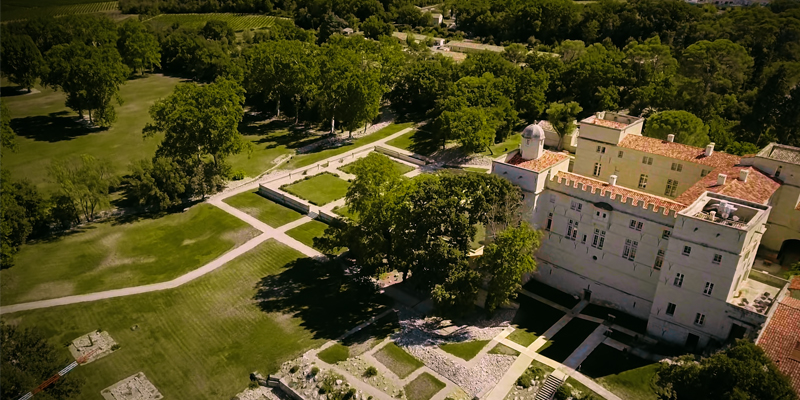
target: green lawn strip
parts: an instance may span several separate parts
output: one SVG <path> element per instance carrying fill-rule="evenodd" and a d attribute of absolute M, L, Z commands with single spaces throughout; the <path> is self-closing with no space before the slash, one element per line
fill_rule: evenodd
<path fill-rule="evenodd" d="M 660 368 L 658 362 L 650 365 L 622 372 L 618 374 L 610 375 L 600 378 L 596 381 L 623 399 L 628 400 L 656 400 L 659 398 L 653 386 L 654 381 Z"/>
<path fill-rule="evenodd" d="M 416 378 L 407 384 L 404 388 L 405 393 L 408 400 L 428 400 L 441 390 L 446 387 L 446 383 L 442 382 L 430 374 L 426 372 L 416 377 Z"/>
<path fill-rule="evenodd" d="M 337 342 L 333 345 L 323 350 L 316 355 L 321 360 L 329 364 L 335 364 L 339 362 L 347 360 L 350 355 L 350 351 L 348 347 L 341 344 Z"/>
<path fill-rule="evenodd" d="M 421 131 L 412 131 L 402 135 L 387 142 L 391 146 L 406 150 L 418 154 L 425 155 L 429 155 L 438 150 L 441 145 L 441 141 L 433 136 L 436 136 L 428 131 L 423 130 Z"/>
<path fill-rule="evenodd" d="M 442 350 L 455 356 L 468 361 L 474 358 L 490 341 L 488 340 L 476 340 L 472 341 L 457 343 L 447 343 L 439 346 Z"/>
<path fill-rule="evenodd" d="M 400 175 L 403 175 L 415 169 L 414 168 L 405 164 L 392 160 L 395 170 L 397 170 Z M 352 169 L 353 171 L 354 164 L 358 162 L 358 161 L 351 163 L 343 166 L 337 169 L 349 174 L 353 174 Z"/>
<path fill-rule="evenodd" d="M 464 167 L 463 169 L 466 171 L 480 173 L 488 173 L 489 171 L 490 170 L 485 168 L 469 167 Z"/>
<path fill-rule="evenodd" d="M 403 379 L 407 377 L 417 369 L 423 366 L 424 364 L 393 343 L 389 343 L 373 354 L 375 358 L 400 378 Z"/>
<path fill-rule="evenodd" d="M 291 161 L 284 167 L 288 169 L 293 169 L 309 165 L 314 163 L 346 152 L 358 147 L 366 145 L 390 136 L 402 130 L 413 126 L 412 122 L 406 123 L 392 124 L 372 134 L 356 139 L 351 144 L 335 148 L 318 151 L 293 157 Z"/>
<path fill-rule="evenodd" d="M 300 213 L 274 202 L 262 196 L 256 192 L 245 192 L 234 196 L 226 198 L 224 202 L 254 217 L 272 227 L 276 228 L 296 220 L 302 217 Z"/>
<path fill-rule="evenodd" d="M 338 215 L 344 217 L 348 218 L 355 221 L 357 218 L 356 214 L 354 212 L 350 212 L 349 208 L 346 206 L 340 206 L 342 207 L 337 207 L 333 209 L 333 212 Z"/>
<path fill-rule="evenodd" d="M 476 234 L 471 243 L 471 248 L 476 249 L 487 244 L 485 238 L 486 234 L 486 230 L 484 225 L 480 223 L 475 225 L 477 229 Z"/>
<path fill-rule="evenodd" d="M 129 81 L 120 87 L 120 96 L 125 102 L 121 105 L 115 104 L 117 120 L 108 130 L 89 130 L 76 121 L 77 113 L 64 106 L 65 93 L 37 86 L 38 93 L 3 97 L 3 102 L 8 106 L 11 119 L 11 126 L 16 132 L 17 152 L 2 150 L 3 167 L 10 170 L 13 179 L 29 179 L 41 189 L 55 192 L 59 186 L 48 178 L 47 170 L 52 160 L 87 154 L 110 161 L 113 173 L 120 175 L 127 173 L 130 162 L 152 158 L 163 135 L 142 139 L 142 129 L 150 120 L 148 109 L 158 99 L 168 96 L 180 79 L 158 75 L 151 75 Z M 9 84 L 3 79 L 3 87 Z"/>
<path fill-rule="evenodd" d="M 285 191 L 306 200 L 318 206 L 321 206 L 341 198 L 345 196 L 350 183 L 330 173 L 325 172 L 299 181 L 288 185 L 281 186 L 281 190 Z"/>
<path fill-rule="evenodd" d="M 310 247 L 313 247 L 313 238 L 322 236 L 328 225 L 322 222 L 315 220 L 313 220 L 286 231 L 286 234 L 291 237 Z"/>
<path fill-rule="evenodd" d="M 538 337 L 538 335 L 523 328 L 517 328 L 511 333 L 506 338 L 518 344 L 526 347 L 533 343 Z"/>
<path fill-rule="evenodd" d="M 303 276 L 308 274 L 299 263 L 301 254 L 275 240 L 269 240 L 207 275 L 175 289 L 46 309 L 3 315 L 3 320 L 26 328 L 37 327 L 65 358 L 71 358 L 64 344 L 88 332 L 100 328 L 108 332 L 121 347 L 112 355 L 82 366 L 70 372 L 85 381 L 80 398 L 98 398 L 101 390 L 142 370 L 166 399 L 210 399 L 229 398 L 248 386 L 250 373 L 255 370 L 270 373 L 277 371 L 282 363 L 300 355 L 309 349 L 319 346 L 335 334 L 322 331 L 328 321 L 321 321 L 308 310 L 282 309 L 283 298 L 262 304 L 253 301 L 260 289 L 258 283 L 278 278 L 300 267 Z M 337 304 L 316 312 L 321 315 L 333 312 L 341 306 Z M 315 293 L 308 289 L 303 295 Z M 305 297 L 291 297 L 303 301 Z"/>
<path fill-rule="evenodd" d="M 480 154 L 494 158 L 507 153 L 513 150 L 518 149 L 521 142 L 521 134 L 515 134 L 509 136 L 505 141 L 491 146 L 486 150 Z"/>
<path fill-rule="evenodd" d="M 501 343 L 499 343 L 489 351 L 489 354 L 506 355 L 515 356 L 515 357 L 519 355 L 520 353 L 516 350 Z"/>
<path fill-rule="evenodd" d="M 10 304 L 168 281 L 202 266 L 257 235 L 258 231 L 239 219 L 209 204 L 200 204 L 182 213 L 171 214 L 155 219 L 143 219 L 133 222 L 109 222 L 92 224 L 64 236 L 23 246 L 17 255 L 15 267 L 0 271 L 0 302 Z"/>
<path fill-rule="evenodd" d="M 579 391 L 580 394 L 578 398 L 582 398 L 588 395 L 593 395 L 596 399 L 601 400 L 606 399 L 590 389 L 586 386 L 570 376 L 565 382 L 565 384 L 571 386 L 575 390 Z"/>
<path fill-rule="evenodd" d="M 409 150 L 414 143 L 414 136 L 417 131 L 411 131 L 387 142 L 388 145 L 405 150 Z"/>

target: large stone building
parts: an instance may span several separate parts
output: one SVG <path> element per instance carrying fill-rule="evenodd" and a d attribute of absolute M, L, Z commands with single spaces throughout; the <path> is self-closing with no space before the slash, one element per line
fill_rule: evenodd
<path fill-rule="evenodd" d="M 787 282 L 752 268 L 758 253 L 777 262 L 795 260 L 800 254 L 800 149 L 772 144 L 754 156 L 740 157 L 716 151 L 713 143 L 702 149 L 665 140 L 641 136 L 644 119 L 605 111 L 581 121 L 574 164 L 570 172 L 570 156 L 543 148 L 546 136 L 539 125 L 527 126 L 519 149 L 494 162 L 492 172 L 523 188 L 525 218 L 546 233 L 538 252 L 539 268 L 533 278 L 566 292 L 647 320 L 647 334 L 660 340 L 693 348 L 748 335 L 754 338 L 774 308 L 775 299 L 785 293 Z"/>

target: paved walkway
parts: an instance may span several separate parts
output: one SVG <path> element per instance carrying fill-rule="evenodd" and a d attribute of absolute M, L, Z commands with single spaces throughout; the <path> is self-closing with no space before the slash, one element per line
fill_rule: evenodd
<path fill-rule="evenodd" d="M 577 347 L 563 363 L 565 366 L 577 369 L 581 364 L 591 353 L 599 345 L 606 339 L 606 333 L 609 328 L 605 325 L 601 324 Z"/>
<path fill-rule="evenodd" d="M 175 288 L 194 280 L 222 266 L 228 262 L 254 248 L 263 242 L 271 238 L 275 239 L 309 257 L 323 257 L 321 253 L 310 247 L 290 237 L 284 233 L 288 229 L 273 228 L 253 217 L 223 202 L 224 199 L 240 193 L 257 189 L 260 181 L 256 179 L 248 183 L 207 198 L 207 202 L 246 222 L 263 233 L 212 261 L 200 267 L 170 281 L 152 284 L 84 294 L 10 305 L 0 307 L 0 315 L 17 312 L 100 300 L 139 294 Z M 386 142 L 413 130 L 415 128 L 407 128 L 387 137 L 354 149 L 350 152 L 359 152 L 375 146 L 382 145 Z M 341 158 L 340 154 L 318 162 L 322 164 Z"/>

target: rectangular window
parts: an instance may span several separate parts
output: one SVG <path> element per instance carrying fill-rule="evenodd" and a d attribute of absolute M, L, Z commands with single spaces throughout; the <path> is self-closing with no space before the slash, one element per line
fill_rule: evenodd
<path fill-rule="evenodd" d="M 684 274 L 680 273 L 677 273 L 673 283 L 675 285 L 673 286 L 681 287 L 684 279 Z"/>
<path fill-rule="evenodd" d="M 694 324 L 700 326 L 704 325 L 705 314 L 697 313 L 694 322 Z"/>
<path fill-rule="evenodd" d="M 596 176 L 600 176 L 601 170 L 602 167 L 600 163 L 596 163 L 594 164 L 594 168 L 593 175 Z"/>
<path fill-rule="evenodd" d="M 669 239 L 671 235 L 671 231 L 669 230 L 663 230 L 662 235 L 662 239 L 669 240 Z"/>
<path fill-rule="evenodd" d="M 582 208 L 582 203 L 576 202 L 577 201 L 572 201 L 571 204 L 570 209 L 579 212 L 581 212 Z"/>
<path fill-rule="evenodd" d="M 631 219 L 630 222 L 629 227 L 630 229 L 634 229 L 638 231 L 641 231 L 643 227 L 643 222 Z"/>
<path fill-rule="evenodd" d="M 604 146 L 597 146 L 596 151 L 597 152 L 603 154 L 606 152 L 606 147 Z"/>
<path fill-rule="evenodd" d="M 577 235 L 578 227 L 578 221 L 575 221 L 571 219 L 569 221 L 566 238 L 571 240 L 575 240 Z"/>
<path fill-rule="evenodd" d="M 715 254 L 713 258 L 712 263 L 715 264 L 719 265 L 721 263 L 722 255 L 720 254 Z"/>
<path fill-rule="evenodd" d="M 676 304 L 672 303 L 668 303 L 668 306 L 666 312 L 667 315 L 672 316 L 674 315 L 676 308 Z"/>
<path fill-rule="evenodd" d="M 547 220 L 547 224 L 545 230 L 550 231 L 552 226 L 552 220 L 553 214 L 551 213 L 549 213 Z"/>
<path fill-rule="evenodd" d="M 618 158 L 622 158 L 624 154 L 624 152 L 623 151 L 619 151 L 618 154 Z"/>
<path fill-rule="evenodd" d="M 674 171 L 681 172 L 682 170 L 682 164 L 678 163 L 672 163 L 671 169 Z"/>
<path fill-rule="evenodd" d="M 652 165 L 653 163 L 653 159 L 654 158 L 645 156 L 642 160 L 642 163 L 648 165 Z"/>
<path fill-rule="evenodd" d="M 678 184 L 678 181 L 670 179 L 669 179 L 666 187 L 665 194 L 667 196 L 674 197 L 676 193 Z"/>
<path fill-rule="evenodd" d="M 708 175 L 711 171 L 712 170 L 708 170 L 704 169 L 701 172 L 701 177 L 704 177 Z"/>
<path fill-rule="evenodd" d="M 624 248 L 622 257 L 631 261 L 635 260 L 635 257 L 638 245 L 638 241 L 633 241 L 627 238 Z"/>
<path fill-rule="evenodd" d="M 587 235 L 584 234 L 582 237 L 581 243 L 584 244 L 585 244 L 587 239 Z"/>
<path fill-rule="evenodd" d="M 595 229 L 595 232 L 593 237 L 592 246 L 601 250 L 602 250 L 604 244 L 604 240 L 605 232 L 604 230 Z"/>
<path fill-rule="evenodd" d="M 648 179 L 648 175 L 644 174 L 641 174 L 640 177 L 638 187 L 642 189 L 646 189 Z"/>
<path fill-rule="evenodd" d="M 657 256 L 655 260 L 654 269 L 659 270 L 662 268 L 665 253 L 664 250 L 658 250 Z"/>
<path fill-rule="evenodd" d="M 682 254 L 688 256 L 690 255 L 691 251 L 691 247 L 689 246 L 684 246 Z"/>
<path fill-rule="evenodd" d="M 710 282 L 706 282 L 705 287 L 703 293 L 705 295 L 710 296 L 713 290 L 714 286 L 714 284 Z"/>
<path fill-rule="evenodd" d="M 555 203 L 556 199 L 556 196 L 553 194 L 551 194 L 549 200 L 550 203 Z"/>

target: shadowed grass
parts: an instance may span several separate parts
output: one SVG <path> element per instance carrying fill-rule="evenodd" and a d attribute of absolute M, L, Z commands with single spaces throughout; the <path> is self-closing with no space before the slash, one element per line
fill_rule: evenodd
<path fill-rule="evenodd" d="M 318 358 L 323 361 L 329 364 L 335 364 L 341 361 L 345 361 L 350 356 L 350 352 L 348 347 L 343 345 L 339 343 L 335 343 L 335 344 L 325 349 L 317 354 Z"/>
<path fill-rule="evenodd" d="M 447 343 L 439 346 L 442 350 L 455 356 L 468 361 L 474 358 L 489 342 L 489 340 L 475 340 L 461 343 Z"/>

